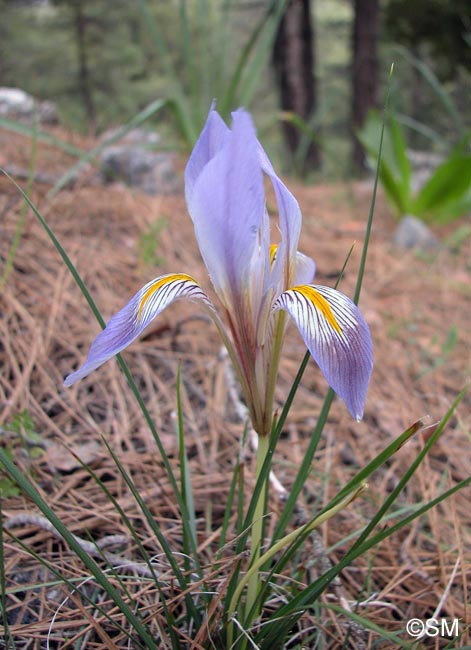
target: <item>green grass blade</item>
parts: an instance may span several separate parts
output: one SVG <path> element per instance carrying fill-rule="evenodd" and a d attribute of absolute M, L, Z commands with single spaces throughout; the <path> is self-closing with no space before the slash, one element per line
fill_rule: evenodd
<path fill-rule="evenodd" d="M 7 455 L 4 450 L 0 448 L 0 461 L 4 469 L 20 488 L 23 494 L 29 497 L 36 506 L 54 527 L 88 570 L 95 578 L 100 586 L 109 596 L 132 625 L 143 641 L 148 647 L 157 649 L 152 637 L 140 619 L 131 609 L 108 579 L 104 573 L 86 551 L 82 548 L 73 535 L 44 500 L 34 486 Z"/>
<path fill-rule="evenodd" d="M 355 623 L 362 629 L 369 630 L 378 634 L 380 642 L 387 641 L 398 648 L 404 649 L 416 647 L 416 641 L 412 640 L 408 642 L 396 634 L 381 627 L 352 611 L 346 610 L 340 606 L 333 603 L 322 603 L 322 607 L 348 619 Z"/>
<path fill-rule="evenodd" d="M 398 172 L 401 191 L 402 195 L 406 197 L 409 193 L 412 169 L 411 164 L 407 155 L 407 146 L 401 126 L 393 116 L 390 117 L 390 132 L 396 166 Z"/>
<path fill-rule="evenodd" d="M 355 559 L 362 555 L 430 510 L 449 498 L 457 492 L 471 485 L 471 475 L 415 511 L 407 517 L 366 541 L 356 549 L 354 553 L 344 556 L 338 563 L 306 589 L 295 596 L 288 604 L 277 610 L 272 617 L 273 623 L 267 624 L 264 630 L 257 636 L 256 641 L 264 648 L 271 648 L 270 643 L 274 643 L 278 638 L 283 638 L 307 605 L 310 605 L 317 600 L 324 590 L 341 571 Z"/>
<path fill-rule="evenodd" d="M 227 532 L 229 524 L 236 492 L 237 490 L 237 517 L 235 529 L 236 531 L 236 536 L 242 533 L 243 529 L 244 513 L 244 470 L 245 464 L 244 460 L 245 452 L 245 445 L 249 423 L 247 421 L 244 426 L 241 442 L 237 459 L 235 464 L 227 501 L 224 513 L 223 522 L 221 528 L 221 534 L 219 538 L 219 549 L 216 558 L 219 558 L 227 539 Z"/>
<path fill-rule="evenodd" d="M 139 493 L 131 478 L 125 470 L 118 458 L 106 440 L 103 440 L 121 475 L 132 494 L 141 511 L 146 518 L 148 524 L 158 540 L 168 560 L 177 581 L 182 591 L 186 592 L 188 588 L 189 584 L 176 561 L 174 555 L 154 517 Z M 199 613 L 195 606 L 190 594 L 186 593 L 185 597 L 188 613 L 193 620 L 199 625 L 201 624 L 201 618 Z"/>
<path fill-rule="evenodd" d="M 370 522 L 347 554 L 347 556 L 363 543 L 369 535 L 382 519 L 384 515 L 390 508 L 409 481 L 443 431 L 449 420 L 466 392 L 464 388 L 458 396 L 444 417 L 440 422 L 408 469 L 384 502 Z"/>
<path fill-rule="evenodd" d="M 462 132 L 465 128 L 463 121 L 444 85 L 440 81 L 433 71 L 431 67 L 421 60 L 413 55 L 409 48 L 401 46 L 396 46 L 396 49 L 401 56 L 420 72 L 420 73 L 428 83 L 439 99 L 451 118 L 451 122 Z"/>
<path fill-rule="evenodd" d="M 446 161 L 436 168 L 433 174 L 426 182 L 416 197 L 412 207 L 413 213 L 420 216 L 428 217 L 428 220 L 440 223 L 445 223 L 466 213 L 471 207 L 471 155 L 459 151 L 452 154 Z"/>
<path fill-rule="evenodd" d="M 325 144 L 317 130 L 321 122 L 318 112 L 315 112 L 307 121 L 296 113 L 289 111 L 282 111 L 279 115 L 279 120 L 286 123 L 290 124 L 300 131 L 302 136 L 293 157 L 294 167 L 297 173 L 302 175 L 308 151 L 311 143 L 315 143 L 317 147 L 321 150 L 324 156 L 326 156 L 336 163 L 336 154 L 332 153 Z"/>
<path fill-rule="evenodd" d="M 149 8 L 149 3 L 145 0 L 138 0 L 137 4 L 141 13 L 144 25 L 148 31 L 159 55 L 159 63 L 162 67 L 167 77 L 174 82 L 178 83 L 179 78 L 177 72 L 172 63 L 171 52 L 159 28 L 156 20 Z"/>
<path fill-rule="evenodd" d="M 177 394 L 177 428 L 179 455 L 180 473 L 180 492 L 184 510 L 181 514 L 182 518 L 183 534 L 183 546 L 184 552 L 187 556 L 187 569 L 190 569 L 189 560 L 192 556 L 196 563 L 198 559 L 197 550 L 197 533 L 195 511 L 190 472 L 185 442 L 184 432 L 183 411 L 181 399 L 181 367 L 178 363 L 176 388 Z M 199 572 L 201 576 L 201 570 L 199 567 Z"/>
<path fill-rule="evenodd" d="M 39 141 L 53 146 L 75 157 L 80 157 L 84 154 L 83 150 L 52 135 L 44 131 L 39 130 L 32 126 L 1 116 L 0 119 L 0 127 L 27 137 L 35 138 Z"/>
<path fill-rule="evenodd" d="M 266 18 L 260 41 L 258 46 L 249 65 L 244 67 L 238 94 L 240 105 L 249 106 L 257 89 L 257 85 L 259 81 L 260 75 L 272 51 L 278 28 L 281 19 L 287 5 L 287 0 L 276 0 L 271 7 Z"/>
<path fill-rule="evenodd" d="M 332 508 L 336 507 L 339 502 L 353 492 L 359 490 L 361 485 L 365 484 L 367 478 L 382 465 L 390 459 L 423 425 L 421 421 L 418 421 L 404 432 L 384 450 L 379 454 L 338 492 L 328 503 L 322 510 L 321 513 Z M 299 538 L 296 543 L 286 550 L 272 569 L 272 573 L 280 573 L 293 554 L 309 533 L 308 530 L 305 535 Z M 355 533 L 352 537 L 356 537 Z"/>
<path fill-rule="evenodd" d="M 3 520 L 3 500 L 1 490 L 0 491 L 0 599 L 1 617 L 4 634 L 4 640 L 6 649 L 16 650 L 14 640 L 10 632 L 7 611 L 7 602 L 6 581 L 5 568 L 4 545 Z"/>
<path fill-rule="evenodd" d="M 192 116 L 192 122 L 196 125 L 203 121 L 200 103 L 201 99 L 200 84 L 196 68 L 196 56 L 191 31 L 189 27 L 189 23 L 187 9 L 187 0 L 180 0 L 179 5 L 179 17 L 181 37 L 180 40 L 184 69 L 189 81 L 189 94 L 191 98 Z"/>
<path fill-rule="evenodd" d="M 283 636 L 299 615 L 307 603 L 311 603 L 317 599 L 329 583 L 347 566 L 355 559 L 441 502 L 471 483 L 471 476 L 463 480 L 422 507 L 416 510 L 396 524 L 391 526 L 368 539 L 371 533 L 389 509 L 417 469 L 431 448 L 443 431 L 466 391 L 463 389 L 424 446 L 389 496 L 363 531 L 358 539 L 337 564 L 304 590 L 298 594 L 287 604 L 278 609 L 272 616 L 273 623 L 266 626 L 257 637 L 257 642 L 264 641 L 264 647 L 269 647 L 269 643 Z"/>
<path fill-rule="evenodd" d="M 290 489 L 290 493 L 285 504 L 276 526 L 272 539 L 272 543 L 284 535 L 289 521 L 291 518 L 299 495 L 304 485 L 311 468 L 313 458 L 317 448 L 335 394 L 333 390 L 329 388 L 315 428 L 310 438 L 309 445 L 297 474 L 294 482 Z M 312 356 L 307 350 L 292 386 L 275 429 L 275 435 L 277 441 L 279 438 L 287 416 L 308 362 Z M 334 287 L 338 288 L 353 251 L 353 245 L 347 255 Z"/>
<path fill-rule="evenodd" d="M 30 590 L 36 590 L 37 586 L 44 587 L 63 585 L 69 586 L 71 596 L 76 592 L 80 593 L 81 598 L 85 600 L 93 609 L 97 610 L 100 614 L 129 639 L 132 639 L 132 633 L 115 620 L 106 610 L 101 607 L 93 597 L 88 595 L 85 591 L 80 590 L 81 585 L 90 580 L 91 576 L 84 577 L 68 578 L 60 573 L 53 563 L 47 560 L 10 531 L 8 531 L 9 537 L 28 555 L 34 559 L 48 571 L 57 578 L 55 581 L 51 580 L 46 582 L 42 582 L 38 585 L 33 584 L 26 587 L 23 585 L 15 589 L 8 589 L 7 594 L 15 594 L 19 592 L 24 592 L 26 588 Z M 147 646 L 144 646 L 140 640 L 135 639 L 137 646 L 143 650 L 147 650 Z M 155 645 L 151 650 L 156 650 Z"/>
<path fill-rule="evenodd" d="M 388 111 L 391 86 L 391 82 L 393 71 L 393 66 L 391 66 L 386 93 L 381 131 L 378 151 L 378 155 L 374 183 L 372 196 L 364 241 L 353 302 L 358 305 L 361 292 L 367 257 L 370 238 L 376 201 L 377 191 L 380 173 L 385 125 L 387 111 Z"/>
<path fill-rule="evenodd" d="M 159 594 L 160 602 L 164 611 L 170 635 L 173 640 L 174 647 L 179 648 L 179 644 L 178 637 L 175 631 L 177 627 L 174 617 L 168 609 L 165 595 L 160 585 L 160 580 L 156 573 L 153 565 L 131 521 L 115 497 L 110 491 L 106 485 L 96 474 L 93 469 L 83 462 L 73 451 L 69 450 L 74 456 L 83 468 L 97 484 L 118 513 L 129 532 L 149 570 L 156 588 Z M 106 446 L 106 441 L 103 437 L 103 441 Z M 125 472 L 124 467 L 121 468 Z"/>
<path fill-rule="evenodd" d="M 2 275 L 0 279 L 0 291 L 4 288 L 8 281 L 8 278 L 13 267 L 16 254 L 20 241 L 23 229 L 28 204 L 24 200 L 20 213 L 11 245 L 9 250 Z M 28 179 L 26 185 L 25 193 L 29 196 L 33 182 L 36 163 L 37 141 L 38 135 L 36 113 L 34 114 L 34 125 L 32 131 L 32 135 Z"/>
<path fill-rule="evenodd" d="M 145 642 L 135 637 L 133 630 L 126 629 L 123 625 L 113 618 L 113 615 L 104 609 L 93 595 L 89 595 L 86 590 L 81 590 L 82 586 L 88 583 L 93 576 L 79 576 L 74 578 L 70 578 L 60 573 L 54 564 L 43 557 L 31 547 L 30 547 L 10 531 L 8 531 L 9 537 L 28 555 L 37 561 L 37 563 L 44 566 L 52 575 L 56 576 L 57 580 L 42 581 L 39 585 L 34 584 L 30 584 L 27 588 L 34 591 L 39 587 L 52 587 L 60 585 L 65 585 L 70 589 L 70 593 L 67 598 L 77 592 L 83 600 L 87 602 L 93 610 L 95 610 L 114 627 L 131 641 L 132 640 L 141 650 L 157 650 L 157 646 L 153 645 L 151 649 L 144 645 Z M 25 591 L 25 586 L 21 585 L 16 589 L 12 589 L 7 592 L 12 594 Z M 124 586 L 123 576 L 119 576 L 116 572 L 113 572 L 113 577 L 117 578 L 121 587 Z M 105 577 L 113 567 L 103 571 Z M 130 592 L 125 588 L 126 594 Z M 50 623 L 52 627 L 53 622 L 51 619 Z M 98 547 L 96 551 L 101 551 Z"/>
<path fill-rule="evenodd" d="M 330 508 L 339 500 L 343 498 L 349 493 L 358 488 L 358 485 L 366 481 L 369 476 L 391 458 L 398 450 L 402 448 L 407 441 L 424 426 L 422 421 L 418 420 L 400 435 L 381 452 L 351 479 L 328 504 Z"/>
<path fill-rule="evenodd" d="M 232 0 L 223 0 L 217 8 L 219 12 L 218 18 L 212 33 L 214 45 L 213 56 L 217 60 L 217 65 L 213 70 L 212 80 L 208 78 L 208 82 L 211 81 L 216 92 L 215 97 L 223 97 L 226 84 L 228 61 L 227 47 L 230 42 L 231 32 L 230 14 L 232 6 Z M 207 67 L 205 72 L 209 72 L 211 68 L 211 63 L 214 67 L 214 61 L 206 60 L 205 64 Z M 205 54 L 211 54 L 205 48 Z"/>
<path fill-rule="evenodd" d="M 193 113 L 188 101 L 186 92 L 179 73 L 174 67 L 172 63 L 172 54 L 159 28 L 154 16 L 150 10 L 147 0 L 138 0 L 138 6 L 142 16 L 144 25 L 148 31 L 156 48 L 159 58 L 159 62 L 162 66 L 166 76 L 170 81 L 172 85 L 171 91 L 165 101 L 173 109 L 182 134 L 185 139 L 188 146 L 192 146 L 196 142 L 198 130 L 201 125 L 195 124 L 192 117 Z"/>
<path fill-rule="evenodd" d="M 398 123 L 406 127 L 428 139 L 433 143 L 443 148 L 444 145 L 449 146 L 449 145 L 445 138 L 438 132 L 427 125 L 420 122 L 409 116 L 395 112 L 395 118 Z"/>
<path fill-rule="evenodd" d="M 52 230 L 37 208 L 17 183 L 4 171 L 3 172 L 12 182 L 23 197 L 48 235 L 59 254 L 72 275 L 76 283 L 101 327 L 104 328 L 106 324 L 92 297 L 77 270 Z M 154 424 L 152 418 L 125 362 L 121 355 L 117 355 L 118 362 L 139 405 L 139 406 L 149 428 L 152 433 L 171 483 L 172 489 L 176 495 L 179 495 L 178 485 L 171 467 L 169 460 Z"/>
<path fill-rule="evenodd" d="M 272 13 L 279 11 L 281 5 L 285 5 L 288 0 L 272 0 L 257 24 L 250 34 L 248 40 L 244 46 L 231 76 L 225 92 L 218 103 L 218 108 L 220 113 L 223 118 L 227 117 L 230 111 L 235 108 L 234 104 L 236 96 L 244 74 L 248 66 L 250 57 L 261 35 L 268 24 L 270 27 Z"/>

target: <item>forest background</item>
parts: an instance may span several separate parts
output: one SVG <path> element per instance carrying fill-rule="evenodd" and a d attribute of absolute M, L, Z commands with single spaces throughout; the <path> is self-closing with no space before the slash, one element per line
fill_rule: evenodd
<path fill-rule="evenodd" d="M 285 168 L 303 173 L 321 170 L 330 177 L 343 178 L 364 169 L 365 161 L 354 132 L 363 125 L 368 109 L 382 104 L 391 62 L 395 63 L 391 92 L 391 110 L 406 129 L 407 141 L 412 148 L 447 154 L 470 126 L 465 103 L 469 100 L 471 51 L 471 17 L 466 0 L 356 0 L 236 1 L 224 0 L 139 0 L 130 3 L 123 0 L 54 0 L 44 1 L 0 0 L 0 86 L 20 87 L 36 97 L 55 101 L 63 123 L 76 132 L 99 134 L 114 125 L 124 123 L 158 97 L 167 102 L 152 118 L 168 149 L 188 149 L 194 142 L 213 98 L 224 101 L 223 114 L 243 104 L 255 114 L 259 130 L 272 156 L 285 161 Z M 279 126 L 283 124 L 285 145 L 293 156 L 286 156 Z"/>

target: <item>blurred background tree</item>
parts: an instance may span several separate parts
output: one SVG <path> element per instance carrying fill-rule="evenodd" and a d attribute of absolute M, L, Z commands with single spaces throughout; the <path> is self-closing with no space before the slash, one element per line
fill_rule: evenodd
<path fill-rule="evenodd" d="M 362 128 L 369 110 L 376 107 L 377 103 L 379 63 L 378 58 L 380 18 L 379 5 L 379 0 L 354 0 L 354 12 L 352 42 L 352 69 L 351 73 L 352 93 L 351 126 L 353 142 L 353 149 L 352 158 L 354 167 L 361 172 L 366 166 L 365 153 L 361 144 L 356 135 L 357 130 Z"/>
<path fill-rule="evenodd" d="M 315 116 L 317 104 L 317 87 L 315 73 L 315 48 L 314 29 L 311 16 L 312 0 L 289 0 L 279 26 L 273 49 L 273 60 L 279 93 L 280 106 L 282 110 L 292 112 L 309 124 Z M 286 120 L 281 123 L 287 150 L 291 156 L 295 155 L 301 143 L 302 134 L 295 124 Z M 320 151 L 316 142 L 312 138 L 303 157 L 301 172 L 317 170 L 320 166 Z"/>
<path fill-rule="evenodd" d="M 398 121 L 405 126 L 408 146 L 439 150 L 459 141 L 470 125 L 468 111 L 471 53 L 471 32 L 468 0 L 331 0 L 324 2 L 305 0 L 139 0 L 0 0 L 0 85 L 22 88 L 39 98 L 55 100 L 64 123 L 74 130 L 97 133 L 129 119 L 155 98 L 174 100 L 176 86 L 193 123 L 185 134 L 169 109 L 155 118 L 168 146 L 190 145 L 214 96 L 226 113 L 241 103 L 255 113 L 260 130 L 272 156 L 290 163 L 304 146 L 298 170 L 306 174 L 318 169 L 321 151 L 324 175 L 341 177 L 363 169 L 365 158 L 354 132 L 363 125 L 367 110 L 383 96 L 390 65 L 395 61 L 391 105 Z M 297 114 L 298 122 L 286 124 L 286 111 Z M 238 91 L 224 93 L 230 82 Z"/>

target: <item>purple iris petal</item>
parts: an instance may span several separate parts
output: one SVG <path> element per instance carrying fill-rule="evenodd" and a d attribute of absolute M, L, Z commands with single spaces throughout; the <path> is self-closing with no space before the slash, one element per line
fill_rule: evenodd
<path fill-rule="evenodd" d="M 251 262 L 256 249 L 260 249 L 263 238 L 265 195 L 255 130 L 250 116 L 244 111 L 237 111 L 233 116 L 233 129 L 221 137 L 223 131 L 219 121 L 210 114 L 210 123 L 204 137 L 203 145 L 212 140 L 212 129 L 216 130 L 219 149 L 204 166 L 195 179 L 194 174 L 204 156 L 200 156 L 198 164 L 194 164 L 188 173 L 192 187 L 188 195 L 188 207 L 193 220 L 199 247 L 214 286 L 220 297 L 227 305 L 233 307 L 240 296 L 247 292 L 253 275 Z M 268 255 L 268 251 L 260 250 L 261 255 Z"/>
<path fill-rule="evenodd" d="M 276 174 L 272 165 L 262 146 L 259 143 L 259 156 L 263 172 L 268 175 L 273 185 L 276 197 L 278 207 L 282 239 L 285 244 L 289 262 L 287 268 L 291 277 L 285 279 L 290 283 L 294 281 L 294 262 L 298 245 L 301 228 L 302 217 L 298 203 L 295 198 Z"/>
<path fill-rule="evenodd" d="M 227 144 L 230 137 L 230 130 L 216 111 L 211 108 L 205 125 L 188 161 L 185 171 L 185 194 L 188 206 L 192 203 L 193 192 L 196 181 L 207 163 Z"/>
<path fill-rule="evenodd" d="M 373 364 L 371 336 L 368 327 L 356 305 L 341 292 L 326 287 L 310 285 L 303 285 L 284 292 L 275 303 L 274 308 L 287 310 L 297 325 L 306 345 L 332 388 L 345 402 L 353 417 L 358 420 L 362 418 L 367 391 Z"/>
<path fill-rule="evenodd" d="M 92 344 L 86 361 L 80 369 L 66 377 L 64 384 L 68 386 L 83 378 L 127 347 L 140 335 L 153 319 L 159 315 L 164 309 L 177 299 L 184 298 L 203 301 L 209 308 L 213 307 L 206 295 L 195 281 L 189 276 L 185 274 L 172 274 L 156 278 L 147 284 L 135 294 L 128 304 L 111 318 L 106 327 L 95 339 Z"/>
<path fill-rule="evenodd" d="M 301 285 L 308 284 L 312 283 L 315 275 L 316 267 L 314 260 L 298 251 L 296 254 L 296 268 L 294 281 L 294 285 Z"/>

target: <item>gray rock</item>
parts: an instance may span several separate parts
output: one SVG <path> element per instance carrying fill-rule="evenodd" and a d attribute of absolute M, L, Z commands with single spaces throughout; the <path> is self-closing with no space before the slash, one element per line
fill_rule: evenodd
<path fill-rule="evenodd" d="M 425 250 L 435 250 L 439 248 L 440 244 L 438 240 L 424 222 L 411 215 L 406 215 L 400 222 L 393 236 L 393 240 L 396 245 L 402 248 L 407 249 L 415 248 Z"/>
<path fill-rule="evenodd" d="M 101 155 L 102 171 L 105 181 L 110 182 L 118 180 L 124 181 L 128 185 L 138 189 L 150 195 L 171 194 L 179 190 L 180 182 L 175 172 L 171 155 L 167 153 L 159 153 L 150 151 L 140 146 L 122 144 L 110 146 L 103 150 Z"/>
<path fill-rule="evenodd" d="M 36 107 L 36 116 L 39 123 L 46 124 L 57 124 L 59 120 L 56 107 L 54 103 L 48 100 L 42 101 L 38 100 L 24 91 L 18 88 L 0 87 L 0 115 L 10 118 L 31 122 L 35 113 L 35 105 Z"/>

